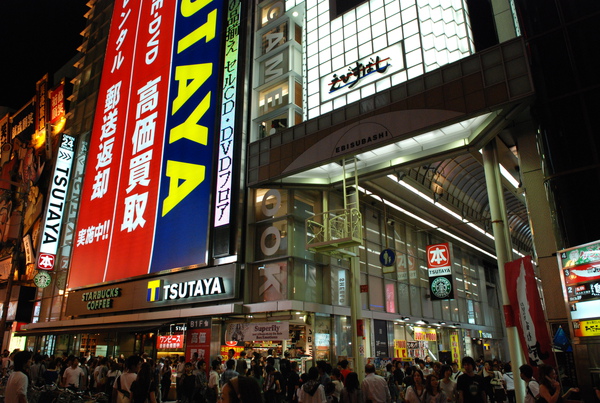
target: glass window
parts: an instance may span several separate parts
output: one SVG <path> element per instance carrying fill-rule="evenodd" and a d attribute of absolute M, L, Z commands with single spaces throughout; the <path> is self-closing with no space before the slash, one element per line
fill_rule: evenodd
<path fill-rule="evenodd" d="M 368 281 L 369 309 L 376 311 L 385 311 L 384 299 L 385 295 L 383 288 L 383 281 L 380 277 L 368 276 Z"/>
<path fill-rule="evenodd" d="M 315 264 L 303 262 L 304 261 L 297 260 L 294 264 L 293 277 L 294 281 L 293 286 L 293 299 L 308 302 L 323 303 L 323 288 L 322 269 L 317 267 Z"/>
<path fill-rule="evenodd" d="M 284 81 L 259 92 L 259 106 L 258 115 L 261 116 L 289 104 L 289 86 L 287 81 Z M 273 125 L 266 130 L 276 129 L 279 127 Z M 287 127 L 287 118 L 286 121 L 283 127 Z"/>
<path fill-rule="evenodd" d="M 288 191 L 281 189 L 257 189 L 255 192 L 254 203 L 255 209 L 255 223 L 267 219 L 285 216 L 288 210 Z"/>
<path fill-rule="evenodd" d="M 262 260 L 275 257 L 279 257 L 288 255 L 288 223 L 287 219 L 277 221 L 268 223 L 260 224 L 256 226 L 256 240 L 257 240 L 255 252 L 256 260 Z"/>

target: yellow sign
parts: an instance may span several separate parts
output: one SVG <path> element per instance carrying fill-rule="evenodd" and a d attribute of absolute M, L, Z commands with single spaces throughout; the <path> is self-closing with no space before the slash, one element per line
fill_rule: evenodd
<path fill-rule="evenodd" d="M 574 332 L 576 337 L 581 337 L 600 336 L 600 320 L 587 320 L 583 321 L 573 321 Z"/>
<path fill-rule="evenodd" d="M 417 341 L 436 341 L 437 337 L 436 330 L 434 329 L 415 327 L 414 330 L 414 340 Z"/>
<path fill-rule="evenodd" d="M 459 362 L 460 360 L 460 350 L 459 337 L 458 333 L 452 333 L 450 334 L 451 354 L 452 358 L 452 362 Z"/>
<path fill-rule="evenodd" d="M 395 339 L 394 342 L 394 358 L 398 359 L 400 358 L 404 359 L 408 357 L 407 352 L 406 344 L 406 340 L 399 340 Z"/>

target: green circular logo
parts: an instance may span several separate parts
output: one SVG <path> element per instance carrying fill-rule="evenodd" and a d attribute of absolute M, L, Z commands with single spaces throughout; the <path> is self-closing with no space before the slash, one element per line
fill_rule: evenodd
<path fill-rule="evenodd" d="M 443 277 L 437 277 L 432 281 L 431 286 L 431 292 L 436 298 L 443 299 L 447 298 L 450 294 L 452 290 L 452 284 L 447 278 Z"/>
<path fill-rule="evenodd" d="M 33 280 L 35 285 L 39 288 L 44 288 L 51 284 L 51 276 L 45 271 L 37 271 L 39 272 L 35 275 Z"/>

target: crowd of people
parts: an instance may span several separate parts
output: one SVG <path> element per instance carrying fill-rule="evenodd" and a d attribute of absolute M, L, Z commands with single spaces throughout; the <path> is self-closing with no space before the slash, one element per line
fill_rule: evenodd
<path fill-rule="evenodd" d="M 2 376 L 8 378 L 5 390 L 5 403 L 27 403 L 27 392 L 29 385 L 55 385 L 74 390 L 105 394 L 111 403 L 158 403 L 174 400 L 178 403 L 240 403 L 426 403 L 458 402 L 465 403 L 515 403 L 515 377 L 509 363 L 464 357 L 460 365 L 455 362 L 450 365 L 432 361 L 429 357 L 408 362 L 396 360 L 378 371 L 372 363 L 366 364 L 364 380 L 352 371 L 348 360 L 342 360 L 334 366 L 325 361 L 319 361 L 302 374 L 297 360 L 291 360 L 288 352 L 277 358 L 270 349 L 266 356 L 250 350 L 241 352 L 238 358 L 234 358 L 235 351 L 231 348 L 225 361 L 219 356 L 208 364 L 195 353 L 189 362 L 183 356 L 155 360 L 143 355 L 133 355 L 127 358 L 70 356 L 50 357 L 23 351 L 12 353 L 4 352 L 2 360 Z M 538 380 L 534 379 L 534 369 L 527 364 L 519 368 L 518 378 L 525 382 L 527 393 L 524 402 L 560 402 L 579 389 L 570 387 L 563 395 L 554 367 L 543 366 L 538 369 Z M 174 379 L 175 389 L 171 387 Z"/>

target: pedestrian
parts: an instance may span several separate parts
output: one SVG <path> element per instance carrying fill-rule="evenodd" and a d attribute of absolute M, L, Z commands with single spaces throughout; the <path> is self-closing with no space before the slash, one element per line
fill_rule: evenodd
<path fill-rule="evenodd" d="M 341 392 L 340 397 L 340 403 L 363 403 L 364 400 L 362 391 L 360 387 L 360 382 L 359 382 L 357 373 L 353 372 L 348 372 L 345 378 L 345 383 L 344 387 Z"/>
<path fill-rule="evenodd" d="M 240 358 L 237 360 L 236 365 L 235 371 L 242 375 L 246 375 L 248 370 L 248 364 L 246 360 L 246 352 L 245 350 L 240 352 Z"/>
<path fill-rule="evenodd" d="M 509 403 L 516 403 L 515 395 L 514 382 L 514 377 L 512 371 L 511 365 L 508 363 L 504 365 L 504 369 L 503 380 L 505 384 L 506 389 L 506 393 Z"/>
<path fill-rule="evenodd" d="M 162 368 L 159 375 L 160 375 L 161 395 L 161 401 L 166 402 L 168 398 L 171 386 L 172 371 L 171 362 L 169 359 L 166 359 Z"/>
<path fill-rule="evenodd" d="M 263 388 L 264 396 L 266 403 L 278 403 L 282 394 L 281 381 L 280 383 L 281 374 L 276 370 L 274 366 L 269 364 L 265 368 L 265 379 L 263 384 Z"/>
<path fill-rule="evenodd" d="M 184 368 L 184 372 L 180 379 L 181 385 L 181 398 L 183 403 L 191 403 L 195 402 L 196 384 L 196 377 L 193 373 L 193 364 L 190 362 L 186 362 Z"/>
<path fill-rule="evenodd" d="M 298 392 L 298 401 L 301 403 L 327 403 L 327 401 L 324 387 L 319 381 L 319 370 L 314 366 L 309 369 L 307 376 L 307 380 L 300 388 Z"/>
<path fill-rule="evenodd" d="M 459 395 L 459 403 L 487 403 L 484 387 L 484 382 L 483 377 L 474 372 L 476 364 L 472 357 L 467 356 L 462 359 L 462 366 L 465 372 L 458 378 L 457 387 Z"/>
<path fill-rule="evenodd" d="M 125 362 L 126 369 L 124 373 L 117 377 L 113 385 L 112 400 L 113 403 L 119 403 L 126 402 L 131 399 L 131 385 L 137 377 L 137 373 L 141 366 L 141 356 L 133 355 L 129 357 Z"/>
<path fill-rule="evenodd" d="M 156 403 L 157 384 L 156 384 L 151 364 L 147 362 L 141 364 L 135 380 L 130 384 L 131 398 L 132 403 Z"/>
<path fill-rule="evenodd" d="M 85 374 L 83 369 L 79 365 L 79 360 L 76 356 L 71 359 L 71 365 L 65 369 L 62 379 L 63 387 L 67 387 L 71 389 L 76 391 L 82 389 L 85 385 Z"/>
<path fill-rule="evenodd" d="M 579 388 L 569 388 L 566 393 L 562 394 L 560 384 L 557 380 L 557 372 L 552 366 L 546 365 L 539 366 L 539 375 L 540 379 L 539 384 L 539 394 L 540 398 L 537 402 L 546 402 L 557 403 L 564 402 L 571 393 L 579 393 Z"/>
<path fill-rule="evenodd" d="M 424 383 L 423 372 L 418 368 L 414 368 L 412 372 L 412 381 L 411 385 L 406 388 L 405 392 L 404 401 L 408 403 L 421 403 L 425 402 L 425 387 Z"/>
<path fill-rule="evenodd" d="M 443 375 L 443 377 L 440 381 L 440 387 L 446 396 L 448 402 L 456 402 L 458 398 L 457 383 L 451 379 L 453 373 L 452 368 L 448 365 L 443 365 L 440 371 Z"/>
<path fill-rule="evenodd" d="M 14 355 L 12 363 L 13 370 L 8 379 L 4 392 L 5 403 L 27 403 L 28 401 L 27 397 L 28 385 L 29 387 L 28 373 L 31 363 L 31 353 L 26 351 L 19 351 Z"/>
<path fill-rule="evenodd" d="M 177 359 L 175 368 L 176 374 L 176 395 L 177 403 L 181 402 L 182 397 L 181 396 L 182 391 L 181 390 L 181 379 L 185 371 L 185 356 L 181 356 Z"/>
<path fill-rule="evenodd" d="M 263 403 L 260 387 L 256 379 L 252 377 L 242 376 L 241 375 L 230 380 L 223 386 L 222 393 L 222 403 Z"/>
<path fill-rule="evenodd" d="M 206 396 L 208 385 L 208 379 L 206 371 L 206 362 L 203 358 L 197 362 L 196 379 L 197 390 L 196 399 L 197 403 L 206 403 Z"/>
<path fill-rule="evenodd" d="M 434 372 L 426 377 L 425 390 L 425 397 L 424 402 L 429 403 L 443 403 L 448 402 L 445 393 L 441 390 L 438 375 Z"/>
<path fill-rule="evenodd" d="M 533 368 L 529 365 L 525 364 L 518 368 L 520 372 L 520 377 L 526 384 L 525 403 L 534 403 L 538 401 L 539 395 L 539 384 L 533 377 Z"/>
<path fill-rule="evenodd" d="M 361 387 L 365 399 L 375 403 L 391 403 L 391 398 L 389 388 L 385 379 L 381 376 L 375 374 L 375 367 L 372 363 L 365 366 L 365 378 L 362 382 Z"/>
<path fill-rule="evenodd" d="M 208 385 L 207 388 L 206 399 L 208 403 L 216 403 L 220 391 L 219 386 L 219 380 L 220 376 L 219 374 L 220 366 L 220 361 L 216 359 L 211 362 L 211 369 L 209 375 Z"/>
<path fill-rule="evenodd" d="M 452 370 L 452 372 L 451 379 L 455 382 L 457 382 L 459 376 L 463 374 L 463 373 L 459 368 L 459 366 L 457 362 L 452 362 L 451 366 Z"/>
<path fill-rule="evenodd" d="M 341 372 L 343 378 L 343 382 L 345 386 L 346 380 L 346 378 L 349 373 L 352 372 L 351 369 L 348 368 L 349 364 L 348 360 L 346 359 L 342 359 L 339 364 L 341 368 L 340 372 Z"/>
<path fill-rule="evenodd" d="M 287 380 L 287 390 L 286 394 L 288 402 L 293 402 L 295 398 L 297 390 L 300 386 L 300 377 L 298 373 L 298 362 L 294 361 L 291 361 L 290 366 L 290 372 L 289 376 Z"/>

